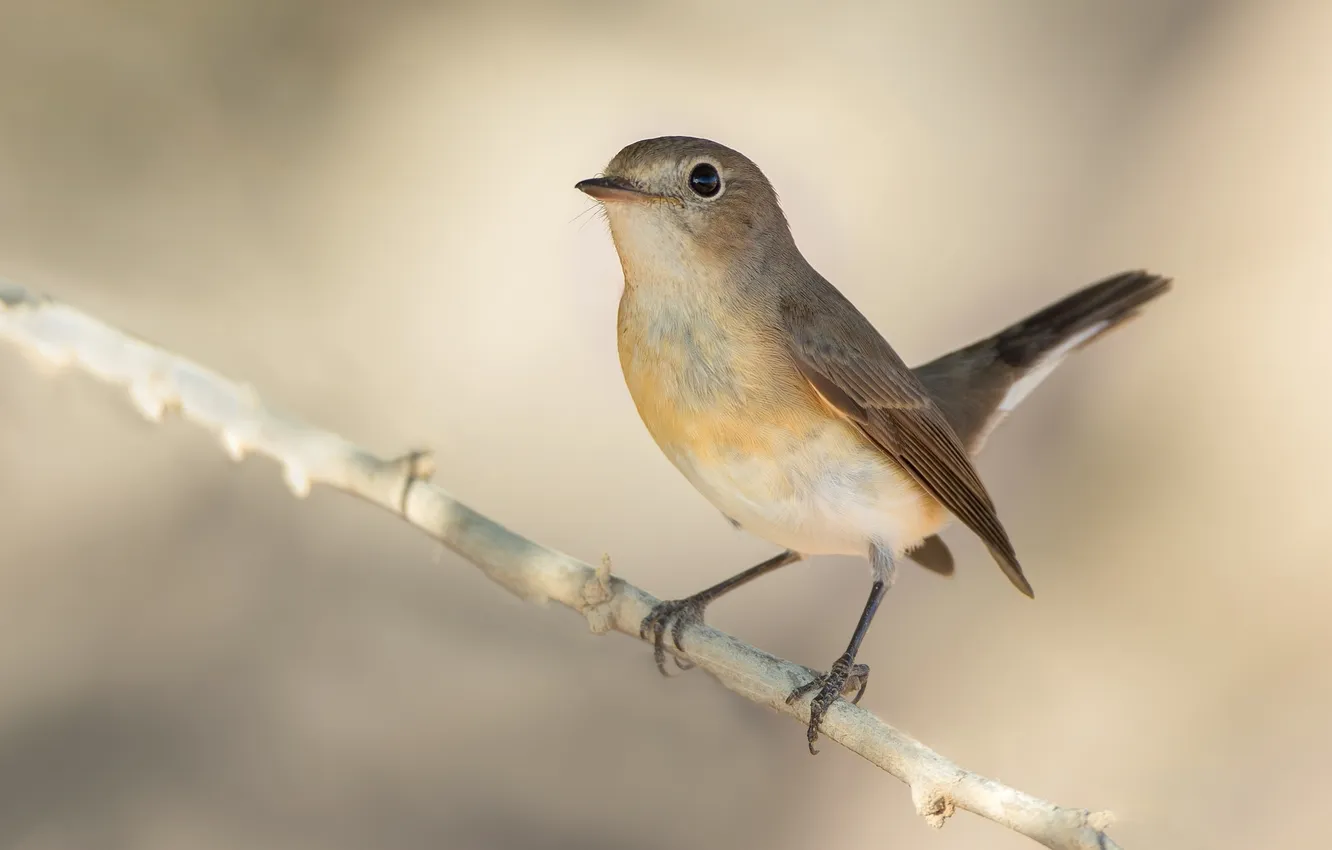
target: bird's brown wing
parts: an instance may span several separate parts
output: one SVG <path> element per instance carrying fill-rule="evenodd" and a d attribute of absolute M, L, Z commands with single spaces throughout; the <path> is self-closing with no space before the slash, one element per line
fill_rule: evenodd
<path fill-rule="evenodd" d="M 960 440 L 922 384 L 864 316 L 832 286 L 820 280 L 825 288 L 816 302 L 805 298 L 787 298 L 781 302 L 781 313 L 794 362 L 816 392 L 835 409 L 855 423 L 873 443 L 902 466 L 920 486 L 981 538 L 1011 582 L 1029 598 L 1033 593 L 987 491 Z"/>

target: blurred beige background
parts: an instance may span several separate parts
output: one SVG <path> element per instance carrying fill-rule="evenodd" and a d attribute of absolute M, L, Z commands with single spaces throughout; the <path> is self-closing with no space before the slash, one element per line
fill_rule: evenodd
<path fill-rule="evenodd" d="M 304 0 L 0 0 L 0 276 L 55 295 L 257 387 L 270 402 L 386 453 L 423 443 L 439 450 L 441 484 L 513 528 L 589 561 L 609 551 L 620 573 L 661 596 L 684 596 L 774 550 L 734 530 L 661 458 L 636 417 L 618 372 L 613 328 L 620 273 L 607 232 L 572 186 L 639 137 L 679 133 L 709 136 L 751 154 L 775 181 L 803 249 L 914 363 L 972 340 L 1098 277 L 1141 266 L 1177 276 L 1177 289 L 1138 322 L 1087 351 L 1042 387 L 993 439 L 981 464 L 1037 591 L 1035 603 L 1018 595 L 967 533 L 946 533 L 961 564 L 951 582 L 908 569 L 871 632 L 862 656 L 876 671 L 865 704 L 963 764 L 1060 803 L 1114 809 L 1117 841 L 1136 850 L 1315 846 L 1332 777 L 1329 536 L 1332 319 L 1332 6 L 1310 2 L 957 2 L 673 4 Z M 178 421 L 152 428 L 116 393 L 80 377 L 42 378 L 13 352 L 0 354 L 0 624 L 0 847 L 170 849 L 665 848 L 804 847 L 1021 848 L 1035 845 L 964 813 L 937 834 L 914 815 L 906 788 L 835 745 L 811 760 L 798 725 L 750 705 L 699 674 L 662 681 L 642 644 L 592 636 L 570 612 L 525 606 L 400 522 L 339 493 L 293 501 L 267 461 L 233 466 L 203 433 Z M 822 557 L 719 602 L 710 619 L 759 646 L 810 665 L 825 666 L 844 645 L 867 588 L 861 562 Z"/>

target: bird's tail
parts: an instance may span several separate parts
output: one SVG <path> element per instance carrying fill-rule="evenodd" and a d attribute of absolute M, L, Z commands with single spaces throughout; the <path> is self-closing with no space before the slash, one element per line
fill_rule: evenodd
<path fill-rule="evenodd" d="M 1084 288 L 1010 326 L 992 338 L 999 359 L 1015 370 L 1036 369 L 1051 352 L 1065 354 L 1082 347 L 1139 314 L 1142 306 L 1167 291 L 1171 284 L 1171 279 L 1141 271 L 1121 274 Z"/>
<path fill-rule="evenodd" d="M 1094 283 L 1034 313 L 994 335 L 914 369 L 929 390 L 971 453 L 977 452 L 993 428 L 1071 353 L 1134 318 L 1145 304 L 1169 290 L 1171 279 L 1143 271 L 1131 271 Z"/>

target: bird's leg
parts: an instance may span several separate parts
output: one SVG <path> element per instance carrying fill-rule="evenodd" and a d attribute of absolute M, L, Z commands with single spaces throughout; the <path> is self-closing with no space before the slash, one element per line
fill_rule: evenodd
<path fill-rule="evenodd" d="M 852 703 L 858 702 L 868 685 L 869 666 L 855 663 L 858 651 L 879 606 L 895 578 L 896 568 L 891 552 L 873 544 L 870 551 L 873 583 L 867 602 L 846 650 L 832 665 L 828 673 L 816 676 L 813 680 L 793 690 L 786 699 L 787 705 L 817 689 L 811 704 L 807 738 L 811 755 L 819 753 L 814 747 L 822 720 L 832 703 L 853 685 L 858 689 Z"/>
<path fill-rule="evenodd" d="M 640 627 L 640 637 L 645 639 L 650 631 L 653 635 L 654 645 L 654 658 L 661 673 L 666 676 L 664 639 L 666 628 L 670 627 L 672 640 L 677 650 L 684 650 L 681 643 L 684 630 L 689 625 L 702 623 L 706 606 L 719 597 L 767 573 L 800 560 L 804 556 L 790 549 L 779 554 L 700 592 L 683 599 L 660 602 L 643 620 Z M 677 657 L 676 662 L 683 670 L 692 667 L 692 663 L 682 663 Z"/>

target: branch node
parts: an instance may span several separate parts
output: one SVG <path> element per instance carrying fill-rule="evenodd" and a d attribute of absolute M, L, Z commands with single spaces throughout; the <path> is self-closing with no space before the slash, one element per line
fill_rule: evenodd
<path fill-rule="evenodd" d="M 923 817 L 928 825 L 936 829 L 942 828 L 945 823 L 955 812 L 955 805 L 952 797 L 935 786 L 919 786 L 912 785 L 911 789 L 913 800 L 917 813 Z"/>
<path fill-rule="evenodd" d="M 311 493 L 311 481 L 304 469 L 291 461 L 283 465 L 283 478 L 289 489 L 297 499 L 303 499 Z"/>
<path fill-rule="evenodd" d="M 614 629 L 614 618 L 608 604 L 613 595 L 610 581 L 611 575 L 611 560 L 609 554 L 603 553 L 600 563 L 589 580 L 584 585 L 581 593 L 583 605 L 582 612 L 588 621 L 590 629 L 594 634 L 604 634 Z"/>
<path fill-rule="evenodd" d="M 430 450 L 423 449 L 411 451 L 392 462 L 401 468 L 405 477 L 414 482 L 419 481 L 424 482 L 432 479 L 437 469 L 433 454 Z"/>
<path fill-rule="evenodd" d="M 1114 824 L 1116 817 L 1114 813 L 1105 809 L 1104 811 L 1089 812 L 1086 819 L 1089 826 L 1099 832 L 1105 832 Z"/>
<path fill-rule="evenodd" d="M 224 429 L 221 435 L 221 439 L 224 449 L 229 457 L 234 461 L 238 463 L 244 459 L 247 452 L 247 448 L 242 438 L 233 429 Z"/>
<path fill-rule="evenodd" d="M 398 470 L 402 478 L 401 491 L 398 501 L 398 511 L 406 517 L 408 496 L 414 484 L 429 481 L 436 471 L 436 466 L 432 453 L 428 450 L 413 450 L 389 462 L 386 467 Z"/>
<path fill-rule="evenodd" d="M 179 400 L 169 387 L 168 382 L 160 375 L 150 375 L 147 379 L 132 383 L 129 388 L 129 393 L 134 406 L 145 418 L 154 423 L 159 423 L 163 420 L 165 412 L 179 408 Z"/>

